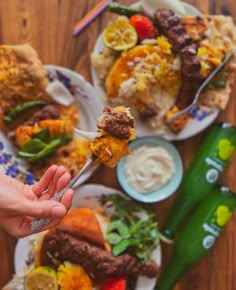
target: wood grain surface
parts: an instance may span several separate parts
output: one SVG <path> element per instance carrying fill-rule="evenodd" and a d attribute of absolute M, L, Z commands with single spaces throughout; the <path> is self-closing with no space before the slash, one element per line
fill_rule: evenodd
<path fill-rule="evenodd" d="M 19 44 L 30 43 L 38 52 L 40 57 L 44 64 L 51 64 L 63 66 L 78 72 L 84 76 L 86 80 L 91 81 L 90 64 L 90 55 L 92 51 L 97 37 L 112 15 L 105 11 L 76 37 L 72 36 L 72 27 L 93 7 L 100 1 L 96 0 L 0 0 L 0 44 Z M 236 290 L 236 217 L 235 213 L 214 246 L 202 260 L 191 267 L 173 290 Z M 14 249 L 16 240 L 0 229 L 0 289 L 11 278 L 14 272 Z M 186 1 L 205 13 L 232 15 L 236 24 L 236 9 L 235 0 L 200 0 Z M 186 169 L 208 131 L 206 130 L 198 135 L 184 141 L 174 143 L 181 155 Z M 115 171 L 101 166 L 86 183 L 97 183 L 119 189 Z M 226 185 L 236 192 L 236 153 L 234 155 L 222 176 L 220 182 Z M 231 98 L 226 110 L 220 113 L 218 120 L 229 122 L 236 126 L 236 101 L 235 97 L 236 91 L 235 85 Z M 164 222 L 177 195 L 177 194 L 160 203 L 153 205 L 156 211 L 160 227 Z M 170 258 L 173 251 L 173 246 L 162 244 L 162 262 L 163 268 Z M 118 0 L 117 2 L 124 4 L 133 4 L 134 0 Z"/>

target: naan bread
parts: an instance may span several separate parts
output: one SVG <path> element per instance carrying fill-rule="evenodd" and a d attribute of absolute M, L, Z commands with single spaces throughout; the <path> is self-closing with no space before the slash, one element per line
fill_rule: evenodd
<path fill-rule="evenodd" d="M 212 44 L 214 47 L 221 48 L 226 51 L 232 51 L 236 46 L 236 26 L 234 25 L 232 17 L 228 16 L 218 15 L 209 15 L 204 17 L 205 22 L 208 28 L 205 33 L 210 44 Z M 200 98 L 200 102 L 205 105 L 211 107 L 216 107 L 222 110 L 225 109 L 228 103 L 232 89 L 235 77 L 236 65 L 236 58 L 234 55 L 225 67 L 224 71 L 225 70 L 228 74 L 226 78 L 226 84 L 224 88 L 219 88 L 212 90 L 207 90 L 203 92 Z"/>

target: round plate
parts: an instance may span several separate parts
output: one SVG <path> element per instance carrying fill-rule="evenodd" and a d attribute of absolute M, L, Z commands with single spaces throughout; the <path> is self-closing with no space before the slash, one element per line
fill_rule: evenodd
<path fill-rule="evenodd" d="M 116 189 L 111 188 L 96 184 L 88 184 L 80 186 L 76 189 L 72 205 L 72 209 L 81 207 L 94 208 L 100 205 L 99 198 L 103 195 L 107 195 L 117 193 L 123 195 L 125 195 Z M 15 248 L 14 262 L 16 275 L 17 274 L 21 273 L 26 266 L 26 262 L 28 257 L 30 246 L 30 239 L 39 236 L 34 234 L 33 236 L 20 239 L 18 241 Z M 151 279 L 141 276 L 138 279 L 136 289 L 134 290 L 152 290 L 156 283 L 156 279 Z M 153 253 L 151 258 L 160 266 L 161 264 L 161 249 L 160 244 Z M 142 214 L 146 214 L 145 212 Z"/>
<path fill-rule="evenodd" d="M 48 70 L 50 79 L 57 79 L 62 82 L 74 98 L 75 101 L 78 108 L 79 118 L 79 122 L 78 126 L 83 130 L 88 131 L 97 131 L 97 119 L 102 113 L 103 108 L 103 104 L 101 100 L 97 96 L 92 85 L 85 80 L 80 74 L 63 67 L 56 66 L 52 65 L 47 65 L 44 67 Z M 18 179 L 27 184 L 32 184 L 36 181 L 33 173 L 28 170 L 27 163 L 22 159 L 16 157 L 16 149 L 12 145 L 6 136 L 0 131 L 0 172 L 2 173 Z M 78 185 L 86 181 L 91 175 L 97 167 L 95 166 L 90 170 L 83 175 L 77 184 Z"/>
<path fill-rule="evenodd" d="M 158 202 L 165 199 L 174 194 L 179 186 L 183 176 L 183 166 L 182 161 L 180 155 L 175 147 L 169 142 L 161 138 L 157 137 L 141 137 L 143 138 L 138 138 L 130 142 L 129 145 L 131 152 L 139 147 L 144 145 L 151 146 L 160 146 L 166 149 L 172 157 L 175 167 L 175 172 L 169 181 L 163 186 L 160 189 L 152 191 L 148 193 L 138 193 L 128 184 L 124 166 L 125 168 L 126 157 L 123 158 L 119 163 L 116 168 L 117 176 L 119 182 L 124 191 L 132 198 L 138 201 L 146 203 L 153 203 Z"/>
<path fill-rule="evenodd" d="M 191 137 L 198 134 L 204 130 L 214 122 L 217 117 L 219 113 L 219 109 L 215 108 L 209 108 L 202 106 L 198 105 L 191 113 L 191 117 L 187 123 L 185 127 L 180 133 L 176 134 L 171 132 L 160 134 L 155 130 L 147 126 L 140 120 L 135 120 L 136 132 L 136 137 L 151 136 L 156 136 L 158 135 L 165 139 L 170 141 L 179 140 L 183 140 Z M 106 97 L 105 99 L 106 93 L 104 89 L 100 84 L 99 80 L 93 67 L 91 67 L 91 72 L 93 84 L 96 91 L 98 95 L 104 104 L 107 104 Z M 185 9 L 187 15 L 192 15 L 194 16 L 201 15 L 201 12 L 191 5 L 187 3 L 183 2 Z M 104 43 L 102 39 L 102 35 L 99 35 L 95 44 L 93 51 L 93 53 L 98 53 L 102 51 L 104 47 Z M 139 8 L 141 4 L 138 2 L 132 6 Z"/>

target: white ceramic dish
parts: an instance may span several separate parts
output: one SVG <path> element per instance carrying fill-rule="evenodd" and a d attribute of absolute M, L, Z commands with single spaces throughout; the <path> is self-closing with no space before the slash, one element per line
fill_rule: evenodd
<path fill-rule="evenodd" d="M 191 137 L 198 134 L 204 130 L 214 122 L 217 117 L 219 113 L 219 109 L 212 109 L 202 106 L 198 106 L 191 114 L 191 118 L 187 123 L 185 127 L 180 133 L 176 134 L 169 132 L 162 134 L 155 130 L 147 126 L 140 120 L 135 120 L 136 134 L 137 137 L 150 136 L 160 136 L 165 139 L 170 141 L 179 140 L 183 140 Z M 91 71 L 92 79 L 94 87 L 98 95 L 104 104 L 107 104 L 106 93 L 104 89 L 100 84 L 94 68 L 92 66 Z M 201 12 L 191 5 L 187 3 L 183 2 L 186 14 L 196 16 L 201 14 Z M 94 46 L 93 52 L 97 53 L 101 52 L 104 47 L 104 43 L 100 34 Z M 138 2 L 133 5 L 137 8 L 140 8 L 141 3 Z"/>
<path fill-rule="evenodd" d="M 50 77 L 54 78 L 58 78 L 61 82 L 65 84 L 66 88 L 71 92 L 74 98 L 77 105 L 80 118 L 78 126 L 85 131 L 96 131 L 97 129 L 96 125 L 98 116 L 102 114 L 103 106 L 102 101 L 97 96 L 92 85 L 85 80 L 80 74 L 63 67 L 56 66 L 52 65 L 47 65 L 45 66 L 49 73 Z M 16 157 L 16 151 L 5 135 L 0 131 L 0 172 L 21 180 L 26 183 L 31 184 L 35 182 L 34 174 L 27 169 L 27 163 L 22 159 Z M 81 184 L 88 179 L 97 167 L 95 167 L 83 175 L 77 185 Z"/>
<path fill-rule="evenodd" d="M 87 184 L 81 186 L 76 189 L 72 205 L 72 208 L 86 207 L 90 208 L 94 208 L 99 205 L 100 205 L 99 200 L 100 195 L 108 195 L 113 193 L 124 194 L 115 189 L 96 184 Z M 30 237 L 19 239 L 16 245 L 14 258 L 15 272 L 20 274 L 26 265 L 25 262 L 27 260 L 28 256 L 29 249 Z M 135 290 L 152 290 L 156 283 L 156 279 L 150 279 L 143 277 L 139 277 L 137 282 L 137 286 Z M 158 265 L 161 265 L 161 249 L 160 244 L 153 253 L 152 258 Z"/>
<path fill-rule="evenodd" d="M 127 157 L 123 158 L 119 163 L 116 169 L 117 177 L 120 184 L 124 191 L 132 198 L 138 201 L 145 203 L 153 203 L 161 201 L 169 197 L 176 192 L 179 186 L 183 176 L 183 166 L 181 158 L 176 148 L 169 142 L 161 138 L 152 136 L 153 137 L 146 137 L 138 138 L 130 142 L 129 145 L 131 152 L 143 145 L 148 146 L 154 147 L 154 148 L 159 146 L 166 149 L 169 153 L 172 158 L 175 169 L 174 173 L 168 182 L 160 188 L 156 190 L 151 191 L 147 193 L 140 193 L 135 190 L 128 182 L 125 169 L 125 164 Z"/>

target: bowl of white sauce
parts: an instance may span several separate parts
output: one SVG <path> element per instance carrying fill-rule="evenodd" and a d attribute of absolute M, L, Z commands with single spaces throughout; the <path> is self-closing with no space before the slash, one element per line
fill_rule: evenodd
<path fill-rule="evenodd" d="M 150 136 L 152 137 L 144 137 L 135 139 L 128 144 L 131 151 L 131 154 L 121 160 L 117 166 L 117 178 L 123 190 L 131 197 L 136 200 L 147 203 L 151 203 L 158 202 L 165 199 L 175 193 L 181 182 L 183 175 L 183 167 L 182 160 L 179 153 L 173 144 L 159 137 Z"/>

